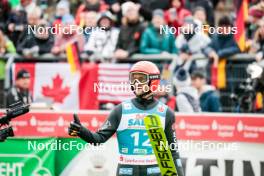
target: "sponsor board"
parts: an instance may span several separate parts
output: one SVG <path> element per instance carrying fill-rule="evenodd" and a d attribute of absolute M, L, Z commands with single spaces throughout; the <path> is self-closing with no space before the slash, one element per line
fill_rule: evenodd
<path fill-rule="evenodd" d="M 264 125 L 264 115 L 226 114 L 206 114 L 188 115 L 176 114 L 176 120 L 175 127 L 179 144 L 179 150 L 182 160 L 183 168 L 187 176 L 264 176 L 264 133 L 263 129 Z M 39 175 L 43 176 L 56 175 L 68 176 L 85 175 L 96 175 L 113 176 L 115 175 L 118 159 L 117 141 L 115 136 L 105 143 L 105 148 L 96 151 L 89 149 L 80 150 L 76 149 L 70 150 L 27 150 L 28 141 L 37 141 L 37 143 L 49 143 L 55 140 L 60 140 L 62 144 L 71 141 L 76 141 L 79 143 L 86 143 L 80 139 L 68 138 L 67 129 L 69 124 L 72 119 L 72 112 L 33 111 L 28 114 L 24 115 L 13 120 L 12 123 L 17 138 L 8 138 L 5 143 L 0 143 L 0 175 L 13 175 L 17 176 L 24 175 Z M 79 114 L 81 122 L 92 131 L 95 131 L 103 125 L 109 112 L 95 111 L 81 111 Z M 102 169 L 96 169 L 95 165 L 99 163 L 102 165 Z M 219 147 L 210 147 L 211 145 Z"/>
<path fill-rule="evenodd" d="M 232 114 L 201 114 L 185 115 L 175 113 L 176 119 L 175 128 L 177 133 L 177 137 L 182 140 L 206 140 L 210 141 L 241 142 L 264 143 L 264 115 Z M 65 137 L 69 137 L 67 133 L 68 127 L 73 118 L 72 116 L 73 112 L 63 112 L 41 111 L 31 111 L 31 112 L 13 120 L 12 125 L 14 128 L 15 135 L 20 137 L 27 136 L 42 136 Z M 109 112 L 105 111 L 81 111 L 78 115 L 83 125 L 93 131 L 95 131 L 103 125 Z"/>

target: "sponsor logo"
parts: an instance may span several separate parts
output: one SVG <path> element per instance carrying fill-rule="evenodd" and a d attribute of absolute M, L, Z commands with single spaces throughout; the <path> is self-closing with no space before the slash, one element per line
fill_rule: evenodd
<path fill-rule="evenodd" d="M 101 130 L 103 130 L 109 128 L 111 125 L 111 123 L 108 119 L 101 128 Z"/>
<path fill-rule="evenodd" d="M 151 75 L 149 76 L 151 80 L 154 79 L 159 79 L 160 77 L 160 75 Z"/>
<path fill-rule="evenodd" d="M 134 154 L 147 154 L 147 150 L 145 149 L 143 149 L 135 148 L 133 151 Z"/>
<path fill-rule="evenodd" d="M 124 157 L 122 156 L 120 156 L 120 161 L 123 161 L 124 159 Z"/>
<path fill-rule="evenodd" d="M 119 175 L 123 175 L 121 174 L 126 175 L 132 175 L 133 173 L 133 168 L 120 168 L 119 171 Z"/>
<path fill-rule="evenodd" d="M 164 112 L 165 109 L 163 105 L 162 105 L 158 107 L 158 112 Z"/>
<path fill-rule="evenodd" d="M 147 172 L 148 176 L 150 174 L 156 174 L 160 173 L 160 171 L 159 167 L 153 167 L 151 168 L 147 168 Z"/>
<path fill-rule="evenodd" d="M 129 119 L 128 122 L 128 126 L 144 126 L 144 122 L 143 119 Z"/>
<path fill-rule="evenodd" d="M 128 153 L 128 148 L 122 148 L 121 151 L 123 153 Z"/>
<path fill-rule="evenodd" d="M 143 118 L 147 115 L 145 114 L 136 114 L 136 119 L 145 119 Z"/>
<path fill-rule="evenodd" d="M 130 103 L 124 103 L 124 109 L 128 110 L 133 108 L 132 107 Z"/>

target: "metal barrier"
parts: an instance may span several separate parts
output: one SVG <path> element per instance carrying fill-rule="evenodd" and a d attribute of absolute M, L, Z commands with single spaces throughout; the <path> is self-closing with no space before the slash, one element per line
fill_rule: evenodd
<path fill-rule="evenodd" d="M 254 55 L 246 54 L 238 54 L 226 59 L 228 60 L 226 68 L 227 76 L 227 85 L 226 89 L 220 91 L 221 100 L 224 112 L 231 112 L 233 105 L 230 96 L 231 93 L 233 93 L 238 84 L 245 80 L 247 77 L 246 68 L 248 64 L 254 62 Z M 55 56 L 51 54 L 47 54 L 38 57 L 37 59 L 29 59 L 22 56 L 16 55 L 10 55 L 0 56 L 0 58 L 7 60 L 6 68 L 5 87 L 6 91 L 10 87 L 12 80 L 11 70 L 13 63 L 20 62 L 61 62 L 66 61 L 66 55 Z M 152 55 L 136 54 L 131 57 L 123 60 L 107 60 L 109 62 L 132 63 L 141 60 L 147 60 L 162 64 L 166 63 L 166 64 L 170 63 L 173 59 L 177 59 L 177 55 L 166 54 L 158 55 Z M 81 62 L 98 62 L 101 60 L 91 60 L 87 54 L 81 54 Z M 197 60 L 209 60 L 203 55 L 199 54 L 193 56 L 192 59 Z"/>

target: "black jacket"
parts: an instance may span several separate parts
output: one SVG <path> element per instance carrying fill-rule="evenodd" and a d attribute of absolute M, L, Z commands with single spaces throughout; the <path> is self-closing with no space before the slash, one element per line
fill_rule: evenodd
<path fill-rule="evenodd" d="M 36 38 L 33 33 L 29 33 L 31 34 L 27 34 L 23 40 L 18 44 L 17 48 L 17 52 L 20 54 L 22 54 L 24 48 L 25 50 L 25 48 L 29 49 L 35 46 L 37 46 L 39 47 L 39 51 L 38 54 L 43 54 L 50 53 L 54 43 L 54 37 L 50 34 L 48 38 L 44 40 Z"/>
<path fill-rule="evenodd" d="M 116 49 L 121 49 L 126 50 L 129 52 L 129 56 L 140 51 L 139 50 L 141 36 L 145 28 L 145 26 L 141 23 L 139 22 L 133 25 L 131 24 L 127 26 L 123 26 L 121 27 L 119 35 L 117 44 Z"/>
<path fill-rule="evenodd" d="M 8 92 L 6 96 L 6 100 L 5 104 L 7 109 L 10 105 L 11 105 L 19 101 L 20 101 L 26 104 L 30 104 L 31 103 L 33 99 L 31 93 L 28 91 L 22 91 L 16 87 L 11 87 Z"/>
<path fill-rule="evenodd" d="M 15 30 L 11 32 L 11 31 L 8 30 L 8 36 L 13 43 L 14 43 L 16 47 L 17 45 L 20 41 L 19 39 L 22 37 L 23 31 L 19 31 L 17 28 L 23 27 L 24 29 L 25 30 L 27 23 L 27 15 L 25 11 L 19 10 L 21 11 L 15 12 L 17 13 L 12 12 L 9 14 L 8 19 L 6 23 L 6 27 L 7 26 L 12 23 L 16 24 L 15 25 Z"/>

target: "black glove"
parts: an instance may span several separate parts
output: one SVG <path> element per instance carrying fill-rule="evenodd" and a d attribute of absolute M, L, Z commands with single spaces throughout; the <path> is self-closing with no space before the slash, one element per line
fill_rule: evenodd
<path fill-rule="evenodd" d="M 0 127 L 0 142 L 4 142 L 7 138 L 8 137 L 13 137 L 14 135 L 14 134 L 13 130 L 11 126 L 7 126 L 7 127 L 1 129 Z"/>
<path fill-rule="evenodd" d="M 71 122 L 69 127 L 68 130 L 68 134 L 71 136 L 79 136 L 80 134 L 80 133 L 82 126 L 78 116 L 76 115 L 78 114 L 75 114 L 73 115 L 74 121 Z"/>

